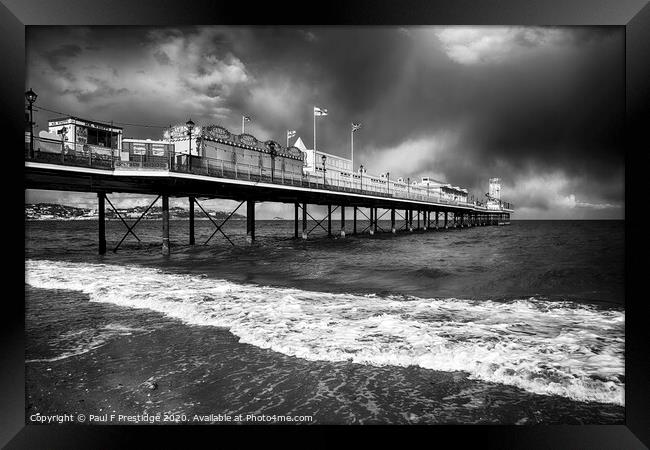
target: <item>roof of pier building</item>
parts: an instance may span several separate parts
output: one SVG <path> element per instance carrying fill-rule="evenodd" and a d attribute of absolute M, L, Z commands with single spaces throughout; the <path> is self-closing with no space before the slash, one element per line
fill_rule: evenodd
<path fill-rule="evenodd" d="M 304 153 L 294 146 L 285 147 L 273 140 L 269 140 L 263 141 L 248 133 L 238 134 L 232 133 L 224 127 L 220 125 L 210 125 L 204 126 L 196 125 L 192 131 L 192 135 L 202 140 L 215 142 L 239 148 L 247 149 L 269 154 L 273 153 L 277 156 L 289 158 L 304 161 Z M 170 142 L 177 142 L 189 140 L 189 133 L 186 124 L 180 124 L 167 129 L 163 134 L 163 140 Z"/>

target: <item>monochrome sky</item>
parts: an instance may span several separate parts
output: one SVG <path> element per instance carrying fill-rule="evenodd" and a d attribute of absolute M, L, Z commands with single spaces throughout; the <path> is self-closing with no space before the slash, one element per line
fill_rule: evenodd
<path fill-rule="evenodd" d="M 624 218 L 624 30 L 619 27 L 229 27 L 212 26 L 176 28 L 114 27 L 27 27 L 27 86 L 38 93 L 38 106 L 90 119 L 147 125 L 154 127 L 124 126 L 126 137 L 161 138 L 162 127 L 187 121 L 190 117 L 199 124 L 219 124 L 239 133 L 242 113 L 252 117 L 246 129 L 259 138 L 285 142 L 286 129 L 294 129 L 309 147 L 313 138 L 313 105 L 329 109 L 329 116 L 318 119 L 318 148 L 341 156 L 350 154 L 350 122 L 362 122 L 362 129 L 355 134 L 355 165 L 362 163 L 372 174 L 390 170 L 391 177 L 428 175 L 469 189 L 474 195 L 485 195 L 490 177 L 502 178 L 502 198 L 515 204 L 517 219 Z M 27 202 L 56 201 L 65 204 L 95 207 L 95 198 L 90 195 L 28 190 Z M 292 217 L 292 206 L 265 205 L 259 206 L 259 218 Z M 58 115 L 41 110 L 37 114 L 38 130 L 47 129 L 47 120 Z M 125 195 L 116 198 L 122 206 L 146 203 L 146 199 Z"/>

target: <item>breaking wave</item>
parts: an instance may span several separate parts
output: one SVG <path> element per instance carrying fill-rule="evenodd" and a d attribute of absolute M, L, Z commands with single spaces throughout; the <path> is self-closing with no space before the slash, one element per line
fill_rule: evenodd
<path fill-rule="evenodd" d="M 466 371 L 471 378 L 510 385 L 538 394 L 563 396 L 576 400 L 624 405 L 624 311 L 568 302 L 551 302 L 532 298 L 505 302 L 328 293 L 236 283 L 194 275 L 170 274 L 158 269 L 131 266 L 28 260 L 26 264 L 26 283 L 37 288 L 75 290 L 89 295 L 91 301 L 110 303 L 126 307 L 150 309 L 193 325 L 225 327 L 242 342 L 308 360 L 345 361 L 373 365 L 417 366 L 438 371 Z"/>

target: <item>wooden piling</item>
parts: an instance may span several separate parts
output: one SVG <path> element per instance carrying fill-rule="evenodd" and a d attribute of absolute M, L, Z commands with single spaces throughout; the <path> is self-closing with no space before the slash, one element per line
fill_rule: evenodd
<path fill-rule="evenodd" d="M 376 233 L 378 229 L 378 208 L 375 207 L 374 210 L 374 216 L 373 222 L 374 232 Z"/>
<path fill-rule="evenodd" d="M 106 252 L 105 222 L 105 193 L 98 193 L 98 211 L 99 215 L 98 232 L 98 253 L 103 256 Z"/>
<path fill-rule="evenodd" d="M 354 206 L 353 209 L 353 235 L 356 235 L 357 233 L 357 206 Z"/>
<path fill-rule="evenodd" d="M 170 253 L 169 225 L 169 196 L 163 193 L 162 198 L 162 254 L 167 257 Z"/>
<path fill-rule="evenodd" d="M 307 239 L 307 204 L 303 202 L 302 211 L 302 239 L 305 240 Z"/>
<path fill-rule="evenodd" d="M 247 235 L 246 239 L 248 243 L 254 243 L 255 239 L 255 200 L 247 200 Z"/>
<path fill-rule="evenodd" d="M 299 224 L 298 226 L 299 220 L 299 204 L 295 202 L 294 207 L 294 238 L 298 240 L 298 232 Z"/>
<path fill-rule="evenodd" d="M 396 234 L 396 226 L 395 222 L 396 216 L 395 210 L 393 207 L 391 210 L 391 230 L 392 234 Z"/>
<path fill-rule="evenodd" d="M 195 226 L 194 219 L 195 221 L 194 212 L 194 208 L 195 198 L 191 196 L 189 198 L 189 245 L 195 245 Z"/>
<path fill-rule="evenodd" d="M 340 233 L 340 237 L 343 238 L 345 237 L 345 206 L 341 205 L 340 207 L 341 211 L 341 222 Z"/>
<path fill-rule="evenodd" d="M 331 237 L 332 233 L 331 232 L 331 217 L 332 209 L 331 204 L 328 204 L 327 207 L 327 217 L 328 229 L 327 227 L 328 232 L 328 236 Z"/>

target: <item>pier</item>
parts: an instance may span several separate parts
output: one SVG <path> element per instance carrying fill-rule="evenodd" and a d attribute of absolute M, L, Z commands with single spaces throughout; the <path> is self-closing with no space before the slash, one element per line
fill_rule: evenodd
<path fill-rule="evenodd" d="M 152 206 L 160 200 L 162 204 L 162 254 L 169 255 L 173 245 L 169 237 L 169 198 L 187 198 L 189 207 L 188 240 L 190 245 L 195 245 L 194 226 L 195 206 L 210 219 L 215 229 L 205 245 L 218 233 L 234 245 L 223 229 L 224 224 L 245 204 L 246 216 L 246 241 L 251 243 L 255 242 L 255 205 L 261 202 L 276 202 L 294 205 L 294 239 L 307 239 L 315 229 L 322 229 L 330 236 L 345 237 L 382 232 L 395 234 L 503 224 L 509 222 L 513 207 L 505 202 L 499 202 L 498 207 L 445 199 L 419 191 L 393 189 L 391 181 L 382 189 L 364 182 L 362 173 L 360 179 L 343 180 L 275 166 L 267 167 L 239 162 L 211 160 L 171 154 L 163 161 L 142 162 L 124 161 L 116 156 L 106 156 L 105 149 L 96 149 L 88 145 L 84 146 L 85 152 L 63 151 L 61 142 L 33 137 L 33 143 L 26 143 L 25 160 L 25 189 L 72 191 L 97 194 L 99 215 L 98 236 L 98 252 L 103 255 L 107 250 L 105 231 L 105 207 L 110 207 L 117 211 L 110 201 L 109 193 L 122 193 L 155 195 L 156 199 L 131 226 L 117 213 L 127 232 L 112 251 L 117 250 L 129 234 L 137 238 L 134 229 Z M 226 219 L 218 223 L 205 210 L 198 199 L 226 199 L 240 202 Z M 313 205 L 325 206 L 327 210 L 325 217 L 314 217 Z M 390 218 L 390 229 L 383 230 L 378 223 L 385 216 Z M 351 230 L 346 229 L 346 214 L 351 214 L 353 224 Z M 332 227 L 338 217 L 340 225 L 335 231 Z M 308 229 L 308 218 L 317 224 Z M 48 148 L 56 150 L 41 151 Z"/>

